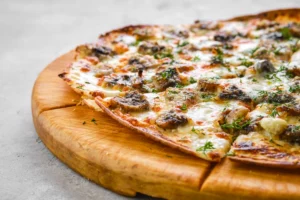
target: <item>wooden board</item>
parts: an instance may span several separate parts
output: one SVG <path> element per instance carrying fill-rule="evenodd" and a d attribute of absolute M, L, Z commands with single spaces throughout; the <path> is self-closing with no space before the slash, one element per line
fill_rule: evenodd
<path fill-rule="evenodd" d="M 139 192 L 150 196 L 171 199 L 279 199 L 300 199 L 300 170 L 292 170 L 272 169 L 258 166 L 235 163 L 227 159 L 220 163 L 213 164 L 162 145 L 151 140 L 119 124 L 103 113 L 94 111 L 84 106 L 75 106 L 81 98 L 74 92 L 57 76 L 74 59 L 74 51 L 60 57 L 44 69 L 37 79 L 32 94 L 32 109 L 33 119 L 38 135 L 51 152 L 67 165 L 85 177 L 106 188 L 127 196 L 134 196 Z M 90 121 L 96 118 L 96 124 Z"/>

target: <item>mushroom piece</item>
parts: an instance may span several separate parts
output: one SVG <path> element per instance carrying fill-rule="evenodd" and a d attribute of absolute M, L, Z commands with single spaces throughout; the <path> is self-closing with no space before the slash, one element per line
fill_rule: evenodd
<path fill-rule="evenodd" d="M 219 98 L 222 99 L 234 99 L 239 100 L 244 102 L 248 102 L 248 103 L 252 101 L 252 100 L 246 93 L 241 90 L 236 86 L 234 85 L 232 85 L 228 87 L 223 91 L 219 94 Z"/>
<path fill-rule="evenodd" d="M 154 76 L 153 75 L 152 81 L 153 79 L 153 84 L 157 91 L 162 91 L 169 87 L 172 87 L 176 85 L 176 84 L 181 82 L 179 78 L 179 76 L 175 68 L 170 68 L 158 73 Z"/>
<path fill-rule="evenodd" d="M 275 70 L 274 66 L 273 65 L 270 61 L 266 60 L 260 60 L 262 61 L 258 61 L 255 65 L 255 69 L 259 74 L 263 74 L 264 75 L 269 73 L 273 73 Z"/>
<path fill-rule="evenodd" d="M 219 84 L 215 82 L 215 81 L 211 79 L 212 80 L 206 79 L 199 79 L 198 82 L 197 89 L 198 87 L 199 91 L 206 92 L 214 92 L 216 91 L 218 86 L 219 86 Z"/>
<path fill-rule="evenodd" d="M 300 126 L 292 125 L 288 125 L 287 129 L 280 135 L 280 139 L 284 140 L 292 144 L 297 143 L 299 144 L 300 142 Z"/>
<path fill-rule="evenodd" d="M 287 112 L 288 115 L 297 116 L 299 116 L 300 114 L 300 104 L 291 104 L 289 105 L 282 105 L 277 107 L 276 110 L 280 111 L 283 112 L 281 111 Z"/>
<path fill-rule="evenodd" d="M 214 36 L 214 40 L 217 41 L 222 42 L 226 42 L 230 41 L 236 37 L 236 35 L 232 35 L 225 32 L 220 32 L 215 35 Z"/>
<path fill-rule="evenodd" d="M 171 52 L 170 46 L 168 49 L 166 46 L 160 45 L 156 42 L 155 43 L 151 42 L 145 42 L 141 44 L 138 48 L 138 53 L 145 55 L 153 55 L 159 53 L 167 53 Z"/>
<path fill-rule="evenodd" d="M 243 106 L 239 106 L 235 108 L 228 113 L 225 118 L 226 123 L 231 124 L 235 121 L 239 119 L 243 118 L 249 113 L 249 109 Z"/>
<path fill-rule="evenodd" d="M 175 112 L 175 110 L 170 110 L 170 111 L 160 114 L 156 120 L 156 124 L 161 128 L 166 129 L 174 129 L 181 125 L 185 125 L 188 121 L 187 117 L 185 115 L 181 114 Z"/>
<path fill-rule="evenodd" d="M 149 103 L 146 99 L 145 96 L 135 91 L 131 91 L 131 92 L 126 93 L 124 97 L 115 97 L 111 99 L 110 104 L 111 102 L 110 107 L 113 108 L 119 107 L 123 110 L 127 112 L 131 112 L 148 110 L 149 108 Z"/>

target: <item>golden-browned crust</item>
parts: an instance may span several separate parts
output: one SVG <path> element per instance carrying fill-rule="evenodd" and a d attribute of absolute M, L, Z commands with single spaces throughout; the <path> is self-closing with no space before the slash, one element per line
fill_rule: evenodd
<path fill-rule="evenodd" d="M 223 21 L 244 21 L 249 20 L 255 18 L 265 19 L 279 21 L 283 21 L 300 22 L 300 8 L 288 8 L 286 9 L 280 9 L 268 11 L 263 12 L 256 14 L 241 16 L 236 17 L 225 20 Z"/>
<path fill-rule="evenodd" d="M 163 144 L 190 154 L 197 156 L 197 155 L 194 151 L 190 149 L 186 146 L 176 143 L 163 135 L 157 130 L 134 125 L 131 124 L 131 123 L 119 116 L 114 113 L 109 109 L 102 103 L 102 99 L 100 97 L 96 97 L 95 100 L 95 101 L 102 110 L 111 117 L 117 121 L 121 124 L 131 129 L 143 134 L 147 137 L 159 142 Z M 220 161 L 220 158 L 211 161 L 216 162 Z"/>
<path fill-rule="evenodd" d="M 287 161 L 283 161 L 265 160 L 246 157 L 244 157 L 240 155 L 238 156 L 229 156 L 230 160 L 240 162 L 251 164 L 253 164 L 263 166 L 274 167 L 278 168 L 278 167 L 282 168 L 295 169 L 299 169 L 300 167 L 300 163 L 289 162 Z"/>

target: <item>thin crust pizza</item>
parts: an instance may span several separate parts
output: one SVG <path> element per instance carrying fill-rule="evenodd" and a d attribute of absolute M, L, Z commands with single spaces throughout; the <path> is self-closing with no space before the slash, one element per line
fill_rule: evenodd
<path fill-rule="evenodd" d="M 288 9 L 220 21 L 197 21 L 193 24 L 181 25 L 147 25 L 131 26 L 109 32 L 100 36 L 97 42 L 78 46 L 75 61 L 60 75 L 76 92 L 80 93 L 86 104 L 97 110 L 101 110 L 122 124 L 159 142 L 209 161 L 219 161 L 227 155 L 233 160 L 273 166 L 292 167 L 300 167 L 300 37 L 300 9 Z"/>

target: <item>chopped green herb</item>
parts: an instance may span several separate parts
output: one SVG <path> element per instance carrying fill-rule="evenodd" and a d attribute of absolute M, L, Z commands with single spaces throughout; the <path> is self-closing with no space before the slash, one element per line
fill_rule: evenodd
<path fill-rule="evenodd" d="M 77 86 L 76 88 L 83 90 L 83 86 Z"/>
<path fill-rule="evenodd" d="M 196 129 L 193 127 L 191 131 L 196 134 L 198 135 L 200 133 L 204 135 L 206 135 L 201 131 L 203 130 Z"/>
<path fill-rule="evenodd" d="M 281 33 L 283 38 L 287 40 L 291 38 L 292 37 L 292 33 L 291 35 L 290 31 L 288 27 L 283 27 L 285 28 L 280 29 L 280 33 Z"/>
<path fill-rule="evenodd" d="M 300 130 L 300 125 L 296 126 L 293 126 L 291 132 L 294 133 Z"/>
<path fill-rule="evenodd" d="M 189 42 L 187 41 L 183 41 L 183 42 L 178 44 L 177 47 L 183 47 L 189 44 Z"/>
<path fill-rule="evenodd" d="M 97 125 L 96 121 L 97 120 L 93 118 L 91 121 L 92 122 Z"/>
<path fill-rule="evenodd" d="M 140 42 L 143 42 L 140 40 L 136 40 L 136 41 L 130 44 L 130 46 L 138 46 Z"/>
<path fill-rule="evenodd" d="M 188 105 L 184 104 L 179 108 L 184 111 L 187 110 L 187 106 Z"/>
<path fill-rule="evenodd" d="M 224 62 L 223 57 L 223 51 L 221 49 L 217 48 L 216 51 L 217 51 L 217 55 L 211 58 L 213 59 L 211 61 L 214 63 L 221 63 L 222 64 Z"/>
<path fill-rule="evenodd" d="M 198 151 L 202 151 L 202 152 L 205 156 L 207 151 L 215 149 L 212 142 L 211 141 L 207 141 L 204 145 L 205 146 L 200 147 L 197 149 L 195 150 Z"/>
<path fill-rule="evenodd" d="M 161 77 L 164 79 L 168 79 L 174 76 L 176 73 L 175 69 L 171 68 L 168 69 L 160 73 Z"/>
<path fill-rule="evenodd" d="M 206 102 L 212 100 L 215 96 L 215 94 L 211 94 L 206 93 L 202 94 L 199 96 L 203 99 L 202 100 Z"/>
<path fill-rule="evenodd" d="M 245 58 L 239 58 L 240 62 L 241 60 L 241 65 L 248 67 L 254 64 L 253 62 L 248 60 Z"/>
<path fill-rule="evenodd" d="M 192 84 L 197 82 L 197 80 L 195 80 L 192 76 L 190 79 L 190 83 Z"/>
<path fill-rule="evenodd" d="M 245 121 L 241 118 L 240 118 L 236 120 L 231 124 L 224 124 L 220 126 L 224 129 L 228 129 L 241 130 L 248 126 L 251 122 L 252 121 L 248 120 Z"/>
<path fill-rule="evenodd" d="M 90 84 L 90 82 L 85 82 L 86 84 Z"/>
<path fill-rule="evenodd" d="M 258 82 L 257 79 L 253 78 L 252 81 L 253 82 Z"/>
<path fill-rule="evenodd" d="M 183 88 L 185 86 L 183 84 L 177 83 L 176 83 L 175 87 L 178 88 Z"/>
<path fill-rule="evenodd" d="M 258 47 L 255 48 L 250 51 L 250 55 L 253 56 L 253 54 L 260 48 Z"/>
<path fill-rule="evenodd" d="M 273 74 L 268 74 L 264 76 L 266 79 L 277 81 L 281 81 L 281 80 L 277 75 L 276 73 L 271 73 Z"/>
<path fill-rule="evenodd" d="M 155 55 L 154 53 L 154 58 L 157 59 L 168 58 L 166 57 L 173 59 L 174 57 L 175 56 L 171 53 L 156 53 Z"/>
<path fill-rule="evenodd" d="M 178 94 L 178 92 L 177 91 L 169 90 L 168 93 L 173 94 Z"/>
<path fill-rule="evenodd" d="M 299 93 L 300 91 L 300 85 L 293 85 L 295 86 L 290 86 L 289 91 L 293 93 Z"/>
<path fill-rule="evenodd" d="M 194 62 L 200 61 L 201 60 L 199 56 L 195 56 L 192 60 Z"/>
<path fill-rule="evenodd" d="M 235 152 L 228 152 L 227 151 L 226 156 L 235 156 Z"/>
<path fill-rule="evenodd" d="M 278 110 L 277 112 L 276 108 L 274 108 L 271 113 L 270 116 L 272 117 L 276 117 L 278 114 Z"/>

